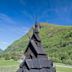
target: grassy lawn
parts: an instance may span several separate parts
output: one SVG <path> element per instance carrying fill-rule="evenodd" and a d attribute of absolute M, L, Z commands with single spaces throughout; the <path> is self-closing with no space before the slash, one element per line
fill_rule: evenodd
<path fill-rule="evenodd" d="M 72 68 L 60 67 L 56 67 L 56 72 L 72 72 Z"/>
<path fill-rule="evenodd" d="M 5 60 L 1 59 L 0 61 L 0 65 L 1 67 L 4 66 L 13 66 L 16 65 L 14 66 L 18 65 L 18 62 L 13 60 Z"/>
<path fill-rule="evenodd" d="M 18 70 L 19 63 L 16 61 L 10 60 L 4 61 L 6 60 L 0 60 L 0 72 L 16 72 L 17 68 Z M 56 72 L 72 72 L 72 67 L 64 67 L 67 65 L 56 63 Z"/>
<path fill-rule="evenodd" d="M 55 63 L 56 67 L 56 72 L 72 72 L 72 66 L 59 63 Z"/>

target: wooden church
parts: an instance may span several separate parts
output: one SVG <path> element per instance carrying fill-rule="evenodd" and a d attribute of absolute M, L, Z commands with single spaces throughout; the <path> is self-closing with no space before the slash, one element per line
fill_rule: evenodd
<path fill-rule="evenodd" d="M 43 49 L 42 45 L 41 44 L 41 40 L 39 36 L 39 26 L 36 22 L 35 27 L 36 28 L 34 28 L 32 37 L 31 37 L 28 45 L 26 50 L 25 51 L 24 56 L 25 54 L 25 59 L 24 60 L 17 71 L 18 72 L 56 72 L 56 70 L 53 66 L 53 61 L 48 59 L 46 54 L 44 50 Z"/>

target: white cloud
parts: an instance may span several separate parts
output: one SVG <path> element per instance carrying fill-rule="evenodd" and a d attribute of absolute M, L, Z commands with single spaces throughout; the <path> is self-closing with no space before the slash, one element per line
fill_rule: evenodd
<path fill-rule="evenodd" d="M 0 41 L 0 45 L 4 44 L 8 44 L 8 42 L 6 42 Z"/>
<path fill-rule="evenodd" d="M 26 33 L 30 29 L 24 25 L 24 26 L 20 26 L 20 24 L 17 22 L 16 21 L 12 20 L 12 18 L 5 14 L 2 13 L 0 13 L 0 25 L 3 25 L 3 27 L 2 28 L 0 27 L 0 32 L 4 30 L 4 27 L 7 31 L 11 31 L 11 32 L 17 32 L 17 33 L 23 31 Z M 18 25 L 18 26 L 17 26 Z M 19 26 L 20 26 L 20 27 Z"/>
<path fill-rule="evenodd" d="M 9 45 L 14 41 L 18 39 L 28 32 L 29 28 L 30 27 L 28 27 L 24 25 L 25 26 L 20 26 L 18 22 L 14 21 L 12 18 L 5 14 L 1 13 L 0 14 L 0 48 L 2 49 L 6 49 L 8 45 Z"/>
<path fill-rule="evenodd" d="M 0 44 L 0 49 L 5 50 L 3 49 L 7 49 L 6 48 L 9 44 L 10 43 L 1 41 Z"/>
<path fill-rule="evenodd" d="M 1 23 L 4 24 L 8 24 L 13 25 L 11 24 L 16 24 L 16 22 L 11 19 L 8 15 L 1 13 L 0 14 L 0 25 Z"/>

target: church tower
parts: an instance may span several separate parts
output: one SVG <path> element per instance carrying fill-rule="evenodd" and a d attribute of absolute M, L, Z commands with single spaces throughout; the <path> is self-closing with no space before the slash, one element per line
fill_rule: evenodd
<path fill-rule="evenodd" d="M 48 59 L 48 58 L 44 50 L 43 51 L 43 46 L 41 44 L 41 40 L 39 36 L 39 24 L 36 23 L 34 29 L 33 30 L 33 34 L 29 41 L 29 43 L 24 53 L 25 57 L 24 61 L 22 63 L 19 68 L 17 72 L 56 72 L 56 70 L 53 66 L 53 61 Z"/>

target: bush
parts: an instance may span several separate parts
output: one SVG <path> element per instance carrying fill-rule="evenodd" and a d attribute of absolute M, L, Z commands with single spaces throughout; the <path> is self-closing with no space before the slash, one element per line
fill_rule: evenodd
<path fill-rule="evenodd" d="M 0 54 L 0 59 L 2 57 Z"/>
<path fill-rule="evenodd" d="M 61 63 L 62 61 L 58 58 L 52 57 L 51 59 L 54 61 L 52 62 L 56 62 Z"/>
<path fill-rule="evenodd" d="M 11 52 L 11 59 L 15 60 L 16 62 L 19 58 L 19 54 L 13 52 L 12 54 Z"/>
<path fill-rule="evenodd" d="M 66 59 L 68 60 L 63 60 L 63 63 L 66 64 L 72 65 L 72 60 L 70 59 Z"/>
<path fill-rule="evenodd" d="M 18 60 L 17 56 L 12 56 L 11 59 L 14 59 L 12 60 L 16 61 Z"/>
<path fill-rule="evenodd" d="M 11 59 L 9 55 L 10 54 L 5 54 L 4 56 L 5 60 L 10 60 Z"/>

